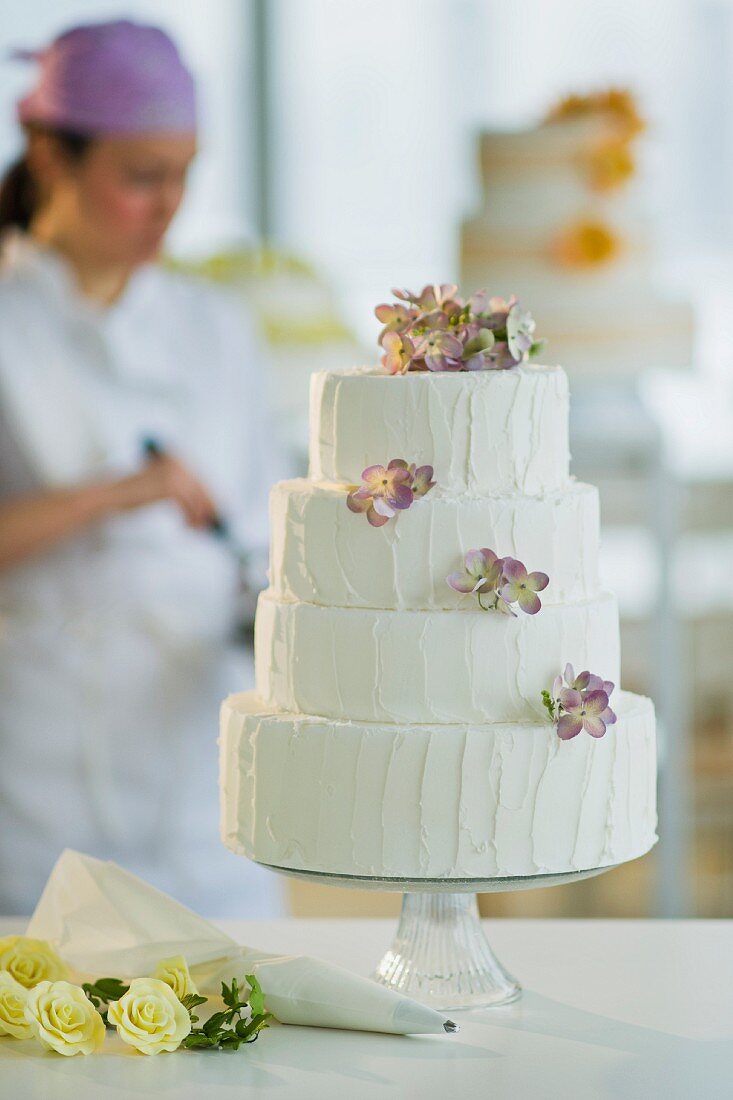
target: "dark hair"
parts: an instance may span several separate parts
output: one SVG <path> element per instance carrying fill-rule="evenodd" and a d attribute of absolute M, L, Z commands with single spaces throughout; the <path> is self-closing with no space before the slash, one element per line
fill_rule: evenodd
<path fill-rule="evenodd" d="M 11 227 L 27 230 L 38 208 L 40 199 L 38 186 L 31 171 L 27 153 L 23 153 L 7 170 L 0 183 L 0 233 Z M 63 153 L 71 160 L 77 161 L 82 159 L 93 140 L 91 137 L 68 131 L 35 126 L 27 128 L 37 133 L 41 132 L 49 134 L 57 141 Z"/>

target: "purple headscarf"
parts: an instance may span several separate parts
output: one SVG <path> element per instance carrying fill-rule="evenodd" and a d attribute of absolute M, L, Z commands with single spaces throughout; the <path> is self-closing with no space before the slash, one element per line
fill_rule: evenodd
<path fill-rule="evenodd" d="M 172 40 L 159 28 L 122 20 L 97 24 L 77 26 L 59 36 L 45 49 L 36 52 L 18 51 L 15 56 L 41 63 L 38 84 L 16 105 L 20 123 L 39 123 L 85 135 L 119 135 L 157 132 L 190 133 L 196 130 L 196 111 L 194 83 Z"/>

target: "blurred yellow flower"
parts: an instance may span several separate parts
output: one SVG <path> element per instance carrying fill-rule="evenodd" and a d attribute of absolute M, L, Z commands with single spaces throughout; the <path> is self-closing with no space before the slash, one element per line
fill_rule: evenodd
<path fill-rule="evenodd" d="M 7 970 L 1 970 L 0 975 L 0 1036 L 6 1035 L 20 1039 L 30 1038 L 32 1034 L 32 1028 L 25 1016 L 25 1008 L 27 997 L 27 991 Z"/>
<path fill-rule="evenodd" d="M 27 994 L 25 1015 L 35 1037 L 44 1045 L 65 1056 L 93 1053 L 102 1047 L 105 1035 L 105 1026 L 100 1013 L 96 1010 L 80 987 L 64 981 L 42 981 Z"/>
<path fill-rule="evenodd" d="M 65 979 L 69 976 L 68 968 L 56 953 L 48 942 L 23 936 L 9 936 L 0 939 L 0 970 L 6 970 L 23 986 L 28 989 L 45 980 L 50 981 Z"/>
<path fill-rule="evenodd" d="M 633 94 L 627 89 L 613 87 L 603 91 L 596 92 L 586 95 L 572 94 L 560 100 L 548 113 L 546 120 L 550 122 L 575 119 L 591 115 L 606 116 L 608 120 L 622 131 L 627 139 L 633 137 L 645 128 L 645 124 L 638 111 Z"/>
<path fill-rule="evenodd" d="M 184 957 L 180 955 L 160 961 L 151 977 L 161 980 L 170 987 L 180 1000 L 188 994 L 197 994 L 198 990 L 191 977 L 187 963 Z"/>
<path fill-rule="evenodd" d="M 589 219 L 579 221 L 562 230 L 551 243 L 550 250 L 551 258 L 564 267 L 583 268 L 600 266 L 609 262 L 616 258 L 621 248 L 621 243 L 613 230 L 602 222 Z"/>
<path fill-rule="evenodd" d="M 616 139 L 600 143 L 588 151 L 585 158 L 590 186 L 599 191 L 609 191 L 624 184 L 635 172 L 635 162 L 628 142 Z"/>
<path fill-rule="evenodd" d="M 162 1051 L 174 1051 L 191 1031 L 190 1015 L 168 984 L 156 978 L 137 978 L 131 982 L 128 992 L 108 1006 L 108 1019 L 116 1028 L 121 1039 L 144 1054 L 155 1055 Z"/>

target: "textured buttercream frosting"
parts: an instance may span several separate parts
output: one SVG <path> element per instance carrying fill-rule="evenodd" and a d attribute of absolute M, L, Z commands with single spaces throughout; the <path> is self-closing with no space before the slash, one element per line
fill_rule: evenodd
<path fill-rule="evenodd" d="M 433 466 L 444 490 L 486 494 L 519 492 L 533 495 L 566 487 L 569 477 L 567 378 L 560 367 L 530 367 L 503 370 L 453 373 L 413 372 L 393 376 L 380 369 L 360 368 L 342 372 L 316 372 L 311 379 L 310 471 L 312 479 L 359 484 L 364 467 L 395 458 Z"/>
<path fill-rule="evenodd" d="M 611 701 L 620 718 L 599 740 L 584 733 L 562 742 L 542 706 L 541 693 L 568 662 L 619 683 L 619 637 L 616 599 L 598 587 L 598 502 L 596 490 L 568 477 L 567 380 L 561 368 L 526 367 L 473 373 L 388 375 L 378 368 L 314 374 L 311 392 L 311 478 L 279 483 L 271 495 L 270 589 L 260 596 L 256 624 L 256 693 L 229 697 L 221 711 L 222 838 L 232 850 L 272 865 L 350 875 L 475 878 L 575 871 L 613 864 L 642 854 L 656 841 L 654 711 L 649 700 L 616 691 Z M 510 617 L 479 609 L 475 595 L 460 596 L 445 582 L 470 548 L 487 547 L 550 575 L 539 614 Z M 346 497 L 365 467 L 397 459 L 433 466 L 436 486 L 378 529 L 347 508 Z"/>
<path fill-rule="evenodd" d="M 466 611 L 397 611 L 385 609 L 322 607 L 297 601 L 280 601 L 265 592 L 258 603 L 255 633 L 256 689 L 265 703 L 285 710 L 369 721 L 404 722 L 472 722 L 533 720 L 544 714 L 540 694 L 569 659 L 617 684 L 619 677 L 618 611 L 615 597 L 608 593 L 582 603 L 546 606 L 535 616 L 508 617 L 495 612 L 479 610 L 474 602 Z"/>
<path fill-rule="evenodd" d="M 542 597 L 544 604 L 583 600 L 598 594 L 598 553 L 599 535 L 598 496 L 596 488 L 573 481 L 567 489 L 535 497 L 521 495 L 485 496 L 446 493 L 439 485 L 413 504 L 407 516 L 376 531 L 347 509 L 344 485 L 300 479 L 278 483 L 271 494 L 271 585 L 275 596 L 324 605 L 404 609 L 476 609 L 475 601 L 454 591 L 446 582 L 446 575 L 461 568 L 466 551 L 479 546 L 500 547 L 502 554 L 521 558 L 530 569 L 543 569 L 551 580 Z"/>
<path fill-rule="evenodd" d="M 277 866 L 363 876 L 474 878 L 570 872 L 615 864 L 644 854 L 656 841 L 656 754 L 653 707 L 649 700 L 623 692 L 616 703 L 619 719 L 600 740 L 583 735 L 562 743 L 550 723 L 478 725 L 398 725 L 345 722 L 269 710 L 253 693 L 232 696 L 223 704 L 221 730 L 222 835 L 227 846 L 251 858 Z"/>

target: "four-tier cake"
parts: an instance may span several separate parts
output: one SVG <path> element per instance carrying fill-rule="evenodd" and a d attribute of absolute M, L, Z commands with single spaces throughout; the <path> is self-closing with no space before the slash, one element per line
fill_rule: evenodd
<path fill-rule="evenodd" d="M 383 366 L 314 374 L 311 389 L 310 478 L 278 483 L 272 490 L 270 588 L 260 596 L 256 625 L 256 691 L 231 696 L 223 703 L 221 722 L 222 834 L 230 849 L 270 866 L 354 876 L 480 879 L 578 871 L 619 863 L 645 853 L 656 842 L 656 751 L 654 710 L 650 700 L 620 690 L 617 601 L 598 584 L 599 519 L 597 490 L 569 476 L 567 378 L 561 367 L 529 364 L 530 324 L 515 303 L 477 296 L 464 303 L 453 288 L 435 287 L 383 308 Z"/>

